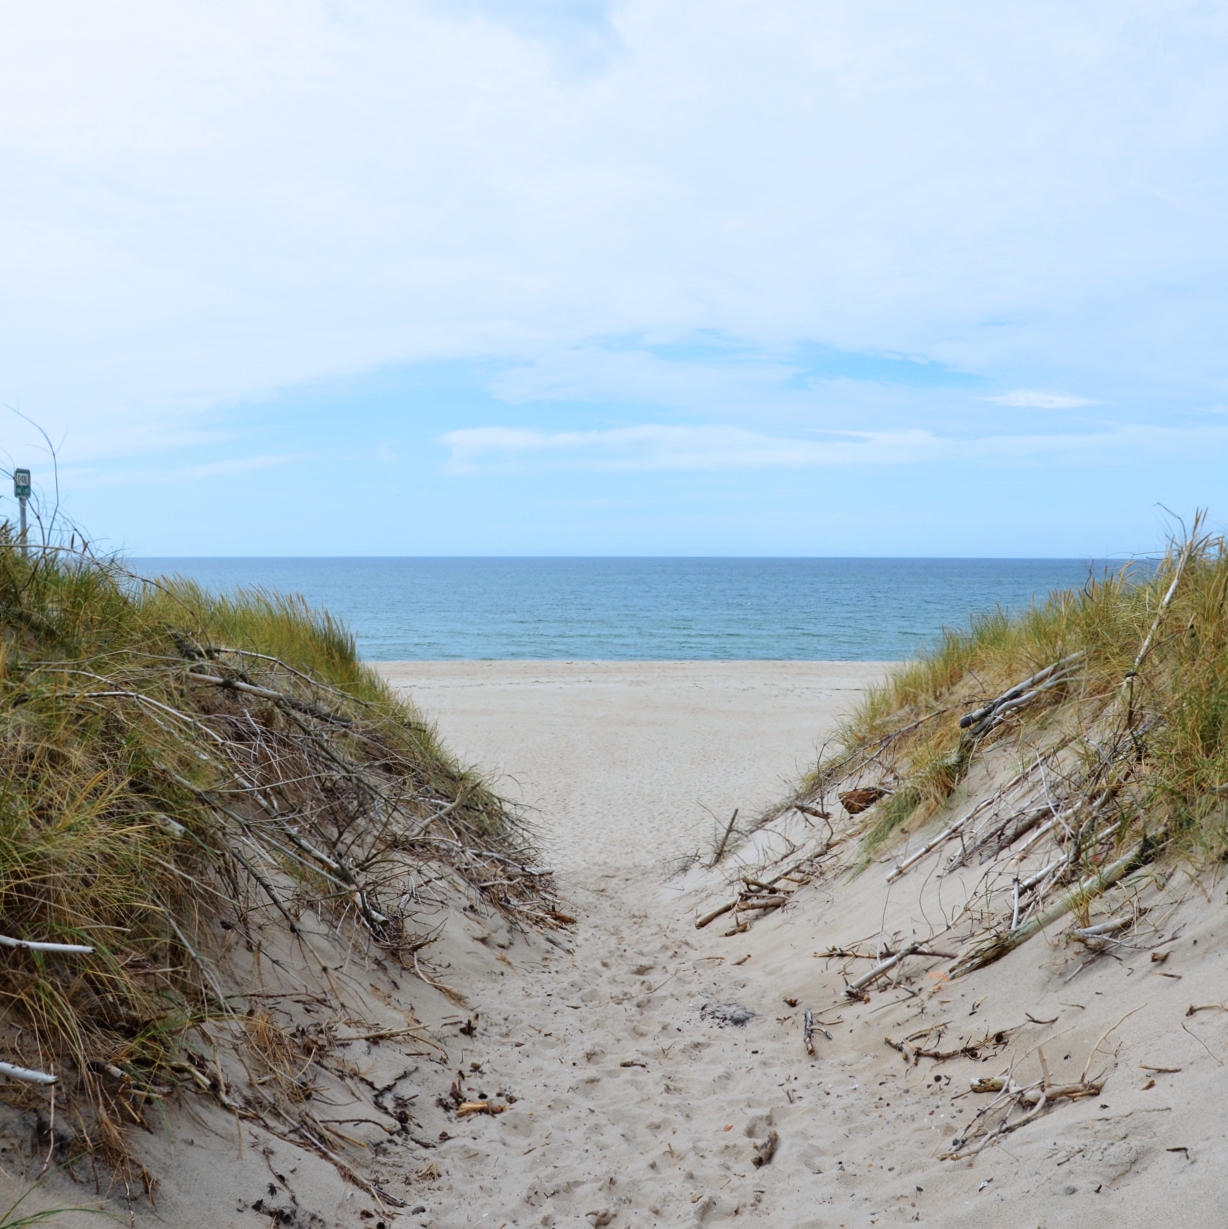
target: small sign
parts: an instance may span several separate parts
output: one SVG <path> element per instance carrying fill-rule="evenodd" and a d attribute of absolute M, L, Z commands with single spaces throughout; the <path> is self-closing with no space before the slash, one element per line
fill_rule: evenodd
<path fill-rule="evenodd" d="M 31 474 L 28 469 L 20 468 L 13 471 L 14 491 L 14 496 L 19 499 L 25 499 L 29 497 L 31 492 Z"/>

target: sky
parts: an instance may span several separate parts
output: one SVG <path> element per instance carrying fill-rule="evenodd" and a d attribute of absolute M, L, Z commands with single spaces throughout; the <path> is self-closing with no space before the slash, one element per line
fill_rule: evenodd
<path fill-rule="evenodd" d="M 1214 528 L 1228 521 L 1228 4 L 1146 0 L 933 0 L 507 0 L 0 0 L 0 464 L 31 467 L 45 516 L 58 497 L 43 430 L 54 445 L 60 510 L 101 545 L 139 555 L 563 554 L 1109 556 L 1154 550 L 1181 517 L 1207 506 Z"/>

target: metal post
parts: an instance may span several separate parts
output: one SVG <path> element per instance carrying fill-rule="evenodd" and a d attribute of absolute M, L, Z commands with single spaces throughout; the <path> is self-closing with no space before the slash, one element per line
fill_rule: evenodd
<path fill-rule="evenodd" d="M 13 470 L 14 494 L 19 503 L 20 511 L 19 534 L 19 542 L 23 557 L 28 557 L 27 526 L 27 501 L 29 497 L 31 488 L 31 475 L 28 469 L 19 468 Z"/>

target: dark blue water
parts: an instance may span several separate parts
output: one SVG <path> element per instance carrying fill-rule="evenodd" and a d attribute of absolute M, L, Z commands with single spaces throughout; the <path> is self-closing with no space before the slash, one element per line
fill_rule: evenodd
<path fill-rule="evenodd" d="M 133 570 L 144 575 L 181 574 L 217 591 L 252 586 L 297 593 L 343 620 L 355 634 L 361 654 L 369 660 L 450 659 L 744 659 L 880 660 L 905 658 L 934 643 L 944 627 L 966 626 L 971 614 L 1000 606 L 1018 611 L 1053 590 L 1081 586 L 1094 566 L 1085 560 L 657 558 L 200 558 L 130 560 Z"/>

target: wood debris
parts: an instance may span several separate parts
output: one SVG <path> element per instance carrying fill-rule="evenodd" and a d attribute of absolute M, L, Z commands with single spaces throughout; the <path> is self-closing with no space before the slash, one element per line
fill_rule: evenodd
<path fill-rule="evenodd" d="M 1081 1081 L 1066 1083 L 1053 1083 L 1046 1077 L 1025 1086 L 1019 1086 L 1009 1076 L 975 1078 L 970 1083 L 972 1093 L 998 1093 L 992 1102 L 977 1112 L 968 1128 L 955 1142 L 951 1150 L 939 1155 L 940 1160 L 954 1160 L 977 1155 L 992 1142 L 1034 1120 L 1060 1099 L 1071 1101 L 1100 1094 L 1104 1081 Z"/>
<path fill-rule="evenodd" d="M 734 927 L 725 933 L 725 938 L 747 930 L 751 920 L 782 907 L 791 899 L 793 891 L 809 881 L 809 876 L 797 873 L 804 863 L 800 863 L 764 882 L 749 876 L 742 877 L 743 887 L 735 899 L 716 908 L 698 918 L 695 923 L 696 929 L 702 929 L 718 918 L 730 913 L 734 914 Z M 779 886 L 786 882 L 794 886 L 790 889 Z"/>
<path fill-rule="evenodd" d="M 838 800 L 849 815 L 856 815 L 866 810 L 891 792 L 881 786 L 859 788 L 838 793 Z"/>
<path fill-rule="evenodd" d="M 457 1106 L 456 1113 L 458 1118 L 464 1117 L 474 1114 L 486 1114 L 492 1116 L 503 1113 L 508 1107 L 504 1105 L 496 1104 L 489 1100 L 465 1101 Z"/>
<path fill-rule="evenodd" d="M 757 1168 L 769 1164 L 773 1157 L 779 1143 L 779 1134 L 773 1129 L 761 1143 L 756 1145 L 754 1151 L 753 1165 Z"/>
<path fill-rule="evenodd" d="M 885 1044 L 903 1055 L 906 1061 L 916 1066 L 920 1058 L 928 1058 L 937 1061 L 946 1061 L 954 1058 L 965 1057 L 979 1061 L 986 1049 L 999 1049 L 1008 1043 L 1010 1030 L 999 1030 L 980 1039 L 951 1050 L 927 1049 L 913 1044 L 933 1031 L 928 1029 L 897 1043 L 888 1036 L 884 1038 Z"/>

